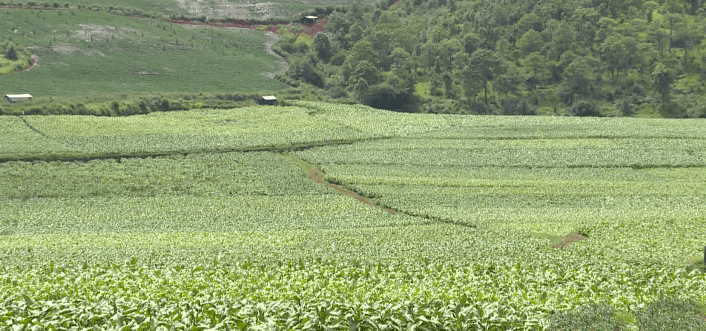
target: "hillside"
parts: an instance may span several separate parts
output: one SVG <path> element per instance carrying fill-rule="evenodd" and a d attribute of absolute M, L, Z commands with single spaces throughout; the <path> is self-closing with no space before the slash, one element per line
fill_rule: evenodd
<path fill-rule="evenodd" d="M 29 93 L 36 97 L 31 105 L 24 105 L 25 109 L 51 103 L 54 98 L 73 104 L 86 103 L 92 100 L 134 99 L 136 95 L 155 95 L 167 93 L 246 93 L 284 89 L 285 85 L 272 79 L 273 74 L 284 69 L 280 59 L 266 52 L 264 45 L 272 39 L 261 32 L 248 29 L 211 27 L 192 25 L 180 25 L 160 20 L 121 16 L 109 13 L 69 9 L 62 10 L 7 9 L 0 11 L 0 29 L 15 47 L 31 52 L 34 64 L 29 71 L 13 72 L 0 77 L 3 93 Z"/>
<path fill-rule="evenodd" d="M 705 240 L 703 207 L 706 178 L 706 130 L 701 120 L 434 115 L 397 113 L 363 107 L 298 101 L 295 106 L 164 112 L 122 117 L 68 116 L 0 116 L 0 150 L 0 286 L 0 324 L 3 328 L 185 330 L 203 329 L 324 330 L 473 330 L 562 330 L 569 329 L 614 330 L 703 330 L 706 286 L 702 252 Z"/>
<path fill-rule="evenodd" d="M 380 108 L 411 112 L 494 114 L 526 114 L 595 116 L 706 117 L 706 9 L 702 0 L 643 1 L 544 0 L 502 1 L 414 0 L 410 1 L 382 1 L 374 5 L 355 4 L 344 12 L 335 12 L 328 16 L 328 34 L 315 38 L 311 47 L 303 47 L 293 38 L 279 39 L 278 50 L 294 65 L 280 78 L 291 84 L 308 84 L 317 86 L 331 98 L 358 102 Z"/>

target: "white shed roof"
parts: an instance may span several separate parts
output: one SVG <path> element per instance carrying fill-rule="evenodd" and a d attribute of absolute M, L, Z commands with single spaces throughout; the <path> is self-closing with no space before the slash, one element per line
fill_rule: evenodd
<path fill-rule="evenodd" d="M 305 18 L 314 20 L 319 18 L 316 16 L 305 16 Z"/>
<path fill-rule="evenodd" d="M 276 100 L 276 97 L 274 96 L 262 96 L 262 99 L 265 100 Z"/>
<path fill-rule="evenodd" d="M 32 98 L 32 95 L 28 94 L 15 94 L 13 95 L 9 94 L 4 96 L 7 98 L 14 99 L 19 99 Z"/>

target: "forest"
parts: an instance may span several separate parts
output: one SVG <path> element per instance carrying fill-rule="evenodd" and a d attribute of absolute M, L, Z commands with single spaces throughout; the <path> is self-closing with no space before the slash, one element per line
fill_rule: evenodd
<path fill-rule="evenodd" d="M 296 86 L 314 87 L 318 99 L 365 104 L 373 107 L 408 112 L 475 114 L 667 117 L 706 117 L 706 8 L 704 0 L 676 0 L 654 1 L 630 0 L 464 0 L 385 0 L 373 5 L 357 3 L 345 9 L 335 9 L 325 16 L 327 32 L 312 37 L 283 32 L 274 49 L 289 61 L 291 68 L 277 76 L 281 81 Z"/>

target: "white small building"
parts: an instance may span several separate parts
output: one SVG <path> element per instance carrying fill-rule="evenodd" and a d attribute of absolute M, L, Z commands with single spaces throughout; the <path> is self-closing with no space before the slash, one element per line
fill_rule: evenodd
<path fill-rule="evenodd" d="M 258 99 L 258 104 L 263 105 L 277 105 L 277 98 L 274 96 L 263 96 Z"/>
<path fill-rule="evenodd" d="M 5 95 L 5 99 L 9 102 L 13 103 L 19 101 L 30 100 L 31 102 L 32 98 L 32 95 L 28 94 L 7 94 L 9 95 Z"/>
<path fill-rule="evenodd" d="M 318 18 L 317 16 L 305 16 L 304 18 L 306 23 L 317 23 L 315 22 L 319 19 Z"/>

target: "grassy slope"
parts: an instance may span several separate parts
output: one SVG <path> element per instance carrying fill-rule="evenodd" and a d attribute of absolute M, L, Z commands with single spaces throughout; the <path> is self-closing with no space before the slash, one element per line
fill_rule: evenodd
<path fill-rule="evenodd" d="M 59 97 L 81 98 L 92 95 L 147 94 L 163 92 L 247 92 L 282 89 L 284 85 L 263 74 L 282 70 L 275 57 L 266 53 L 263 45 L 268 38 L 261 33 L 245 30 L 232 31 L 206 28 L 188 28 L 154 20 L 124 17 L 110 14 L 76 11 L 72 14 L 68 12 L 25 10 L 12 9 L 0 12 L 0 39 L 12 38 L 13 42 L 22 47 L 28 47 L 39 57 L 38 66 L 29 71 L 0 77 L 2 93 L 29 93 L 38 98 Z M 17 33 L 9 32 L 13 27 Z"/>

